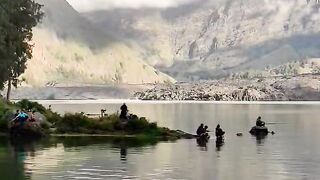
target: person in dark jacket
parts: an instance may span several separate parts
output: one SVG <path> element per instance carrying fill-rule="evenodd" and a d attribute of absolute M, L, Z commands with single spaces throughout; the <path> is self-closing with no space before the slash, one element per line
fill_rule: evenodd
<path fill-rule="evenodd" d="M 196 132 L 198 136 L 200 136 L 205 132 L 204 125 L 205 124 L 201 124 L 198 128 Z"/>
<path fill-rule="evenodd" d="M 216 132 L 215 133 L 217 138 L 223 138 L 223 136 L 225 133 L 221 128 L 219 124 L 218 124 L 216 128 Z"/>
<path fill-rule="evenodd" d="M 126 104 L 124 103 L 120 108 L 121 111 L 120 116 L 121 119 L 127 119 L 128 108 Z"/>
<path fill-rule="evenodd" d="M 265 126 L 265 122 L 261 120 L 261 119 L 260 115 L 257 119 L 256 124 L 256 126 L 260 127 L 264 127 Z"/>

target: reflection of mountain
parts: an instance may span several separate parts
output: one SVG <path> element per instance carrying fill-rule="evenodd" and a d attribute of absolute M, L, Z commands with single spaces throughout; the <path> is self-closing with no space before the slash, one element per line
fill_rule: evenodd
<path fill-rule="evenodd" d="M 138 51 L 128 44 L 124 42 L 120 41 L 116 38 L 96 27 L 89 21 L 84 18 L 77 12 L 64 0 L 38 0 L 39 3 L 44 4 L 44 10 L 46 15 L 41 25 L 34 29 L 34 40 L 35 44 L 34 51 L 34 58 L 29 62 L 27 70 L 23 77 L 27 79 L 28 84 L 35 85 L 44 85 L 49 82 L 55 82 L 67 85 L 77 83 L 91 83 L 95 84 L 118 83 L 145 83 L 173 81 L 170 77 L 158 71 L 143 61 Z"/>
<path fill-rule="evenodd" d="M 129 38 L 135 42 L 140 43 L 140 46 L 147 50 L 145 54 L 147 62 L 158 67 L 178 79 L 206 79 L 224 76 L 232 72 L 250 69 L 263 69 L 269 65 L 274 66 L 297 60 L 320 57 L 320 36 L 319 32 L 320 26 L 320 15 L 319 11 L 320 5 L 313 1 L 271 0 L 249 0 L 245 1 L 231 0 L 201 0 L 201 2 L 163 10 L 148 9 L 140 10 L 133 10 L 127 9 L 93 12 L 85 14 L 91 22 L 104 29 L 115 30 L 123 37 Z"/>

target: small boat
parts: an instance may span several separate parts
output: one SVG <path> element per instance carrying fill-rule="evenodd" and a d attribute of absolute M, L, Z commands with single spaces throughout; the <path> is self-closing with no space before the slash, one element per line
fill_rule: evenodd
<path fill-rule="evenodd" d="M 267 127 L 263 126 L 264 127 L 259 126 L 256 126 L 252 127 L 253 128 L 249 131 L 250 133 L 250 134 L 258 136 L 261 135 L 267 135 L 269 132 Z"/>

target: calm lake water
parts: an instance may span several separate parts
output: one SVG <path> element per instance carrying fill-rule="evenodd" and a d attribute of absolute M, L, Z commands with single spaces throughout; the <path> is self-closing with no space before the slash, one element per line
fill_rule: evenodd
<path fill-rule="evenodd" d="M 4 138 L 0 138 L 0 179 L 8 180 L 15 179 L 32 179 L 36 180 L 59 179 L 169 179 L 189 179 L 200 180 L 204 179 L 231 180 L 237 179 L 244 180 L 252 179 L 261 180 L 320 180 L 320 128 L 320 104 L 277 104 L 244 104 L 174 103 L 170 104 L 152 103 L 134 103 L 128 105 L 130 112 L 147 117 L 152 121 L 156 121 L 160 125 L 175 129 L 179 129 L 189 132 L 194 132 L 200 123 L 206 123 L 213 131 L 218 122 L 226 132 L 225 143 L 222 147 L 216 147 L 215 138 L 211 138 L 206 146 L 199 146 L 195 140 L 180 140 L 173 142 L 138 142 L 131 139 L 127 140 L 111 139 L 102 137 L 98 138 L 53 138 L 35 142 L 22 143 L 18 142 L 10 142 Z M 121 104 L 83 104 L 79 103 L 73 104 L 61 104 L 52 104 L 53 109 L 61 113 L 68 112 L 74 112 L 99 113 L 101 108 L 106 108 L 108 112 L 116 112 Z M 271 131 L 275 131 L 276 135 L 270 135 L 263 139 L 258 139 L 250 135 L 248 131 L 255 124 L 256 116 L 261 116 Z M 244 133 L 240 138 L 235 134 L 240 132 Z"/>

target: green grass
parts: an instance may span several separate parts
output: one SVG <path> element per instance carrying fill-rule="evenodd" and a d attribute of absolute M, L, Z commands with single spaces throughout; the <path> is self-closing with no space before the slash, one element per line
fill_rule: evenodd
<path fill-rule="evenodd" d="M 90 118 L 82 114 L 76 113 L 78 114 L 65 114 L 56 124 L 56 129 L 57 127 L 56 133 L 60 133 L 64 134 L 64 133 L 87 134 L 103 134 L 126 135 L 135 135 L 142 138 L 147 137 L 154 137 L 163 135 L 167 129 L 159 128 L 156 123 L 150 123 L 147 119 L 143 117 L 139 118 L 137 116 L 130 120 L 126 123 L 121 122 L 120 118 L 116 115 L 111 115 L 106 117 L 100 118 Z"/>
<path fill-rule="evenodd" d="M 34 110 L 44 115 L 47 119 L 47 121 L 51 123 L 55 123 L 63 118 L 58 114 L 58 113 L 50 111 L 40 104 L 36 102 L 32 102 L 28 100 L 25 99 L 20 101 L 13 105 L 17 106 L 16 107 L 16 109 Z"/>
<path fill-rule="evenodd" d="M 0 100 L 0 132 L 7 132 L 8 130 L 8 123 L 11 118 L 13 113 L 16 109 L 15 105 L 11 103 L 8 103 L 2 100 Z"/>
<path fill-rule="evenodd" d="M 42 114 L 46 117 L 49 122 L 53 124 L 52 128 L 55 128 L 54 134 L 66 134 L 75 135 L 80 134 L 103 135 L 108 135 L 118 137 L 134 137 L 141 140 L 159 139 L 168 140 L 173 140 L 178 139 L 182 136 L 178 132 L 167 129 L 169 128 L 158 127 L 157 123 L 150 122 L 144 117 L 140 117 L 133 115 L 131 119 L 127 121 L 121 120 L 118 115 L 115 114 L 100 118 L 91 118 L 85 115 L 79 113 L 73 114 L 66 114 L 62 116 L 45 108 L 45 107 L 38 103 L 26 100 L 22 100 L 14 104 L 3 102 L 5 101 L 0 101 L 0 132 L 7 132 L 8 130 L 9 115 L 14 113 L 16 109 L 34 110 Z M 49 133 L 50 127 L 46 124 L 42 124 L 41 129 L 45 132 Z"/>

